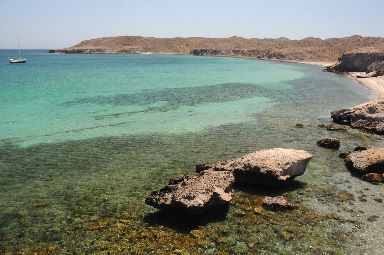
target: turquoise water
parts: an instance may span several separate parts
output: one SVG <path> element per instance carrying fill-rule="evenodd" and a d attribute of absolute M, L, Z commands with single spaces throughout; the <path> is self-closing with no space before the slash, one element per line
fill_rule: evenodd
<path fill-rule="evenodd" d="M 7 65 L 6 61 L 2 63 L 0 77 L 1 90 L 0 107 L 2 117 L 0 139 L 18 140 L 24 145 L 47 142 L 79 139 L 104 136 L 158 132 L 169 133 L 177 133 L 189 131 L 200 131 L 208 127 L 231 123 L 239 123 L 247 120 L 248 116 L 274 104 L 272 100 L 265 95 L 265 90 L 284 89 L 292 87 L 286 82 L 303 77 L 303 71 L 293 66 L 272 64 L 246 60 L 209 58 L 199 59 L 187 56 L 93 55 L 55 55 L 37 54 L 31 55 L 27 64 L 22 66 Z"/>
<path fill-rule="evenodd" d="M 44 51 L 25 51 L 28 62 L 22 65 L 9 65 L 7 59 L 13 52 L 0 50 L 0 209 L 0 253 L 13 254 L 173 254 L 298 254 L 349 254 L 356 251 L 378 254 L 380 245 L 375 242 L 381 222 L 366 221 L 369 216 L 376 215 L 383 219 L 381 204 L 372 199 L 382 196 L 382 186 L 368 186 L 363 182 L 350 176 L 337 152 L 316 147 L 316 141 L 323 136 L 334 136 L 342 140 L 341 152 L 358 145 L 384 146 L 383 138 L 354 130 L 332 133 L 317 127 L 317 123 L 328 123 L 331 111 L 366 101 L 370 96 L 369 92 L 348 79 L 321 71 L 321 67 L 244 59 L 158 55 L 71 55 L 49 54 Z M 251 187 L 238 187 L 228 212 L 224 216 L 216 217 L 209 215 L 196 219 L 164 215 L 145 205 L 143 201 L 150 191 L 164 186 L 169 178 L 193 172 L 195 164 L 232 158 L 259 149 L 274 147 L 297 148 L 308 150 L 315 155 L 305 175 L 299 178 L 296 189 L 267 191 Z M 297 210 L 284 213 L 273 213 L 259 209 L 263 194 L 285 194 L 297 206 Z M 371 197 L 364 203 L 357 199 L 361 192 Z M 305 124 L 303 129 L 294 128 L 296 123 Z"/>

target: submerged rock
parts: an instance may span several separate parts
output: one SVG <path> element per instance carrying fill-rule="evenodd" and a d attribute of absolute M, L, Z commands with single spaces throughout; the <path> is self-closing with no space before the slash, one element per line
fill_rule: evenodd
<path fill-rule="evenodd" d="M 292 209 L 295 207 L 290 203 L 282 196 L 270 197 L 268 196 L 263 199 L 262 204 L 263 207 L 270 210 L 281 210 Z"/>
<path fill-rule="evenodd" d="M 326 139 L 322 139 L 318 141 L 317 140 L 317 145 L 321 147 L 333 149 L 338 149 L 340 146 L 340 141 L 338 139 L 334 138 L 324 138 Z"/>
<path fill-rule="evenodd" d="M 210 170 L 219 171 L 229 171 L 234 174 L 236 183 L 243 183 L 269 185 L 280 184 L 301 175 L 305 172 L 307 165 L 313 156 L 309 153 L 303 150 L 286 149 L 278 148 L 262 150 L 245 155 L 241 157 L 212 164 Z"/>
<path fill-rule="evenodd" d="M 146 198 L 145 203 L 158 209 L 175 210 L 182 211 L 189 214 L 199 214 L 211 209 L 219 207 L 228 204 L 232 198 L 232 185 L 234 182 L 234 177 L 232 173 L 228 171 L 202 171 L 198 176 L 188 176 L 172 179 L 170 180 L 168 185 L 157 191 L 152 192 L 148 198 Z"/>
<path fill-rule="evenodd" d="M 346 127 L 342 125 L 333 123 L 332 123 L 330 124 L 329 124 L 325 126 L 328 131 L 345 131 L 346 129 Z"/>
<path fill-rule="evenodd" d="M 361 151 L 369 149 L 368 148 L 364 146 L 358 146 L 354 148 L 354 151 Z"/>
<path fill-rule="evenodd" d="M 375 173 L 367 173 L 369 174 L 365 174 L 360 178 L 362 179 L 369 182 L 374 183 L 380 183 L 384 181 L 384 177 L 383 174 Z"/>
<path fill-rule="evenodd" d="M 348 155 L 345 160 L 347 166 L 350 170 L 362 175 L 369 173 L 384 173 L 384 148 L 371 148 L 366 150 L 354 151 L 349 154 Z"/>
<path fill-rule="evenodd" d="M 333 121 L 340 124 L 349 125 L 354 128 L 363 129 L 375 133 L 380 134 L 384 134 L 384 100 L 378 101 L 372 101 L 349 108 L 333 112 L 331 114 Z"/>

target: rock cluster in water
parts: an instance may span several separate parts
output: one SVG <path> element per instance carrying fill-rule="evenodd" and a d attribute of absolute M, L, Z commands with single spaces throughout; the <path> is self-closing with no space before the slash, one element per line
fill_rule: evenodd
<path fill-rule="evenodd" d="M 384 134 L 384 100 L 378 100 L 376 101 L 372 101 L 349 108 L 344 109 L 336 111 L 331 113 L 331 116 L 334 122 L 345 125 L 348 125 L 354 128 L 362 129 L 378 134 Z"/>
<path fill-rule="evenodd" d="M 232 198 L 232 184 L 237 183 L 250 183 L 260 185 L 278 185 L 289 181 L 305 172 L 307 165 L 313 156 L 308 152 L 301 150 L 274 148 L 266 150 L 257 151 L 238 158 L 208 165 L 199 165 L 195 167 L 199 175 L 193 176 L 187 176 L 175 179 L 171 179 L 168 185 L 159 190 L 152 192 L 145 202 L 147 204 L 159 209 L 183 211 L 189 214 L 197 214 L 228 204 Z"/>

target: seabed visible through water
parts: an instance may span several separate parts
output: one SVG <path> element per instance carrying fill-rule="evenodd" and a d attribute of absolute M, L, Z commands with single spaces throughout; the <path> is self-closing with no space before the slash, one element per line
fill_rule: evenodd
<path fill-rule="evenodd" d="M 384 146 L 382 137 L 350 129 L 346 132 L 333 132 L 318 128 L 316 124 L 329 122 L 330 111 L 367 100 L 368 93 L 362 89 L 349 87 L 352 82 L 329 74 L 323 74 L 315 68 L 298 65 L 298 69 L 308 74 L 285 82 L 283 87 L 268 88 L 244 83 L 219 83 L 198 89 L 191 86 L 161 89 L 157 93 L 147 90 L 103 96 L 97 93 L 84 95 L 58 102 L 59 107 L 70 109 L 96 106 L 98 110 L 90 114 L 101 127 L 94 126 L 97 135 L 92 136 L 92 129 L 81 130 L 75 125 L 64 128 L 64 134 L 41 126 L 47 137 L 39 133 L 2 138 L 0 145 L 0 254 L 379 254 L 382 250 L 381 235 L 384 222 L 383 185 L 372 185 L 351 176 L 338 154 L 358 146 Z M 276 190 L 245 186 L 237 187 L 230 207 L 220 212 L 212 212 L 194 219 L 181 215 L 168 215 L 145 205 L 144 201 L 149 192 L 162 187 L 174 176 L 193 173 L 195 164 L 209 163 L 242 155 L 256 150 L 275 147 L 303 149 L 314 154 L 305 174 L 297 178 L 294 187 Z M 285 195 L 296 207 L 293 211 L 277 212 L 265 210 L 260 205 L 264 195 Z M 143 132 L 130 132 L 129 128 L 137 121 L 149 122 L 142 114 L 166 114 L 167 120 L 152 119 L 153 126 L 143 126 Z M 342 140 L 339 152 L 317 147 L 316 140 L 328 136 Z M 187 107 L 190 117 L 179 121 L 173 111 L 184 111 Z M 180 131 L 165 132 L 173 119 Z M 230 68 L 240 60 L 228 60 L 221 68 Z M 3 119 L 2 126 L 4 131 L 11 132 L 11 125 Z M 126 105 L 137 107 L 136 111 L 124 109 Z M 304 124 L 304 128 L 294 128 L 297 122 Z M 263 108 L 252 110 L 258 103 L 262 104 Z M 222 107 L 222 111 L 215 109 L 215 103 Z M 213 119 L 222 112 L 222 118 Z"/>

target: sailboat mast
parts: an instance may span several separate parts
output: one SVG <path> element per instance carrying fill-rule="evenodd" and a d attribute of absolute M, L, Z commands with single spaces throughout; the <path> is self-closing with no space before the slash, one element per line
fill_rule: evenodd
<path fill-rule="evenodd" d="M 19 58 L 21 58 L 20 49 L 20 44 L 18 39 L 18 48 Z"/>

